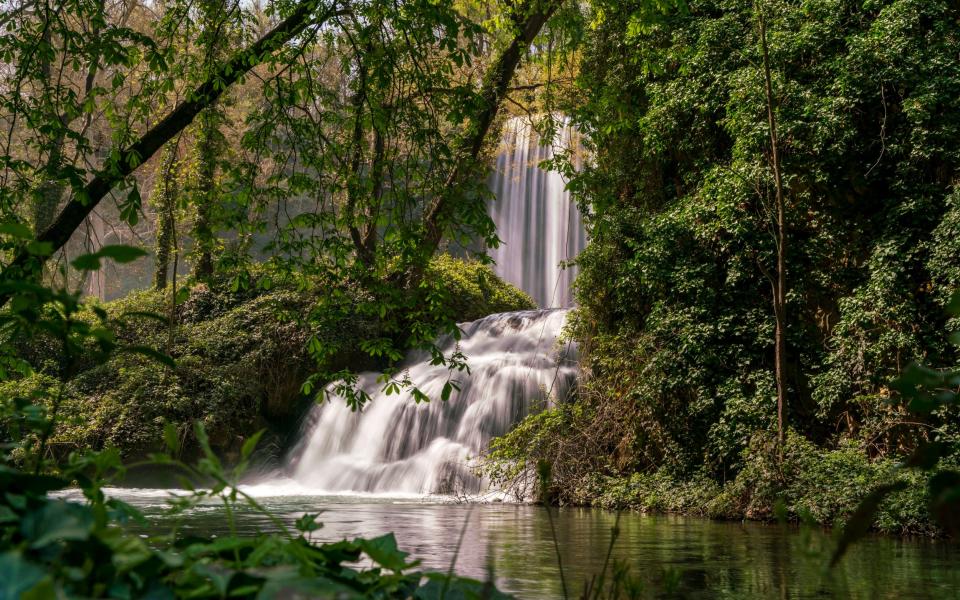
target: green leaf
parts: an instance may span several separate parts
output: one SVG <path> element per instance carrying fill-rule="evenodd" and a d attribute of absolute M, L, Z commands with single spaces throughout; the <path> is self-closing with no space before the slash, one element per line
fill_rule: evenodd
<path fill-rule="evenodd" d="M 70 485 L 67 480 L 47 475 L 35 475 L 0 465 L 0 489 L 9 492 L 25 492 L 39 495 L 43 495 L 50 491 L 60 490 Z"/>
<path fill-rule="evenodd" d="M 40 583 L 47 574 L 44 569 L 28 561 L 18 552 L 10 552 L 0 554 L 0 571 L 3 575 L 0 579 L 0 598 L 9 599 L 17 599 Z"/>
<path fill-rule="evenodd" d="M 415 565 L 415 563 L 407 563 L 406 560 L 408 553 L 398 550 L 396 539 L 393 533 L 388 534 L 372 539 L 357 539 L 354 543 L 376 563 L 386 569 L 398 572 L 404 569 Z"/>
<path fill-rule="evenodd" d="M 176 363 L 173 358 L 168 355 L 150 347 L 141 345 L 129 345 L 118 348 L 118 352 L 137 354 L 143 355 L 172 368 L 176 367 Z"/>
<path fill-rule="evenodd" d="M 244 442 L 241 449 L 241 461 L 244 461 L 250 457 L 265 432 L 265 429 L 261 429 L 246 440 Z"/>
<path fill-rule="evenodd" d="M 116 263 L 128 263 L 147 255 L 146 251 L 140 248 L 126 245 L 104 245 L 96 254 L 101 257 L 113 259 Z"/>
<path fill-rule="evenodd" d="M 56 542 L 63 541 L 86 541 L 90 536 L 94 521 L 91 509 L 87 506 L 65 501 L 49 501 L 40 508 L 28 513 L 21 523 L 21 533 L 30 543 L 30 548 L 42 548 Z"/>
<path fill-rule="evenodd" d="M 172 455 L 176 455 L 179 451 L 180 443 L 177 427 L 169 421 L 164 424 L 163 433 L 163 438 L 167 449 Z"/>
<path fill-rule="evenodd" d="M 71 263 L 71 264 L 75 269 L 83 271 L 94 271 L 99 269 L 101 265 L 99 256 L 96 254 L 84 254 L 75 258 Z"/>
<path fill-rule="evenodd" d="M 317 514 L 306 513 L 299 517 L 295 523 L 296 529 L 301 532 L 306 533 L 318 530 L 323 526 L 318 520 L 321 515 Z"/>
<path fill-rule="evenodd" d="M 109 258 L 118 263 L 128 263 L 148 254 L 142 249 L 125 245 L 107 245 L 94 253 L 81 255 L 74 259 L 71 264 L 75 269 L 80 270 L 92 271 L 101 268 L 100 258 Z"/>
<path fill-rule="evenodd" d="M 34 237 L 30 228 L 22 224 L 13 222 L 7 222 L 3 223 L 0 223 L 0 234 L 3 234 L 23 239 L 31 239 Z"/>
<path fill-rule="evenodd" d="M 332 598 L 343 597 L 348 598 L 357 596 L 356 590 L 315 574 L 309 575 L 302 575 L 292 570 L 272 572 L 256 597 L 257 600 L 265 600 L 282 597 L 311 598 Z"/>
<path fill-rule="evenodd" d="M 31 241 L 26 248 L 28 253 L 35 256 L 50 256 L 53 252 L 53 245 L 48 242 Z"/>

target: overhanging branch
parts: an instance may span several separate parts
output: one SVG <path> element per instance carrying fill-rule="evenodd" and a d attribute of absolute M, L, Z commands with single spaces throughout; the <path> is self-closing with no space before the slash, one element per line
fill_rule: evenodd
<path fill-rule="evenodd" d="M 435 253 L 447 227 L 457 198 L 474 171 L 473 167 L 480 154 L 490 129 L 508 90 L 509 85 L 520 62 L 545 24 L 561 4 L 561 0 L 529 0 L 515 5 L 512 10 L 512 16 L 517 32 L 510 44 L 499 54 L 485 75 L 480 95 L 482 99 L 480 110 L 468 123 L 455 148 L 456 164 L 448 177 L 444 193 L 436 198 L 426 211 L 422 222 L 423 236 L 420 255 L 426 259 Z"/>
<path fill-rule="evenodd" d="M 319 25 L 338 14 L 337 3 L 333 3 L 317 18 L 312 17 L 324 3 L 320 0 L 303 0 L 291 14 L 252 45 L 236 53 L 198 86 L 188 98 L 131 145 L 120 151 L 118 158 L 109 162 L 72 198 L 51 223 L 37 238 L 38 242 L 49 244 L 53 254 L 65 245 L 75 231 L 111 189 L 124 180 L 159 150 L 163 145 L 188 126 L 202 110 L 216 101 L 225 90 L 251 69 L 265 62 L 272 54 L 313 24 Z M 26 276 L 39 273 L 48 256 L 35 256 L 23 248 L 3 270 L 0 280 L 7 280 L 14 276 Z M 0 306 L 10 298 L 10 293 L 0 293 Z"/>

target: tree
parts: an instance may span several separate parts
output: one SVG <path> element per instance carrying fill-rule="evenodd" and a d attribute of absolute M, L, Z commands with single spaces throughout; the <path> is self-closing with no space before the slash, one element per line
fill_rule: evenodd
<path fill-rule="evenodd" d="M 18 250 L 0 275 L 0 279 L 40 273 L 40 268 L 53 253 L 63 247 L 80 224 L 114 187 L 127 179 L 133 171 L 182 130 L 205 108 L 218 99 L 226 89 L 250 69 L 271 59 L 272 54 L 310 27 L 318 27 L 340 11 L 337 4 L 328 5 L 316 0 L 307 0 L 295 6 L 290 14 L 256 42 L 233 54 L 231 58 L 218 67 L 163 119 L 129 144 L 113 151 L 104 166 L 96 170 L 88 181 L 81 178 L 82 172 L 71 172 L 73 196 L 49 226 L 37 235 L 33 243 Z M 0 302 L 5 303 L 11 296 L 11 291 L 0 292 Z"/>
<path fill-rule="evenodd" d="M 482 147 L 503 99 L 505 89 L 531 41 L 560 4 L 558 0 L 530 1 L 506 7 L 509 28 L 500 33 L 502 49 L 488 66 L 479 86 L 469 69 L 480 48 L 473 42 L 482 30 L 457 14 L 451 3 L 395 6 L 389 3 L 347 7 L 310 1 L 298 4 L 282 22 L 255 43 L 224 62 L 214 61 L 209 75 L 171 113 L 124 148 L 115 151 L 91 179 L 74 179 L 73 197 L 48 228 L 36 236 L 41 245 L 19 251 L 6 269 L 35 270 L 51 252 L 61 248 L 82 220 L 117 185 L 129 180 L 133 171 L 199 115 L 216 104 L 224 91 L 251 68 L 269 61 L 279 66 L 275 71 L 264 70 L 265 90 L 271 93 L 271 103 L 259 117 L 265 132 L 284 122 L 299 128 L 320 117 L 315 146 L 304 152 L 310 137 L 294 131 L 284 139 L 249 132 L 248 151 L 261 157 L 277 148 L 293 148 L 306 168 L 300 172 L 278 173 L 272 181 L 289 180 L 274 190 L 293 198 L 309 189 L 327 207 L 316 215 L 311 227 L 322 230 L 320 247 L 336 262 L 349 255 L 348 261 L 387 263 L 388 256 L 400 256 L 400 272 L 414 264 L 414 274 L 437 248 L 445 232 L 489 238 L 494 235 L 482 201 Z M 321 85 L 305 59 L 313 55 L 329 62 L 332 55 L 328 50 L 351 48 L 355 69 Z M 312 111 L 297 122 L 290 116 L 291 102 L 331 102 L 335 108 L 342 84 L 353 87 L 352 109 L 338 117 L 335 110 Z M 347 139 L 337 139 L 347 119 L 354 124 Z M 335 26 L 321 37 L 322 24 L 329 21 Z M 395 21 L 393 27 L 377 27 L 388 19 Z M 347 202 L 339 205 L 339 193 L 344 190 Z M 421 153 L 423 160 L 415 163 L 411 153 Z M 135 186 L 130 206 L 138 206 Z M 341 244 L 338 232 L 351 232 Z M 376 247 L 382 241 L 390 241 L 386 249 Z M 205 201 L 202 210 L 215 208 Z M 422 210 L 413 206 L 425 200 Z"/>
<path fill-rule="evenodd" d="M 781 456 L 786 437 L 785 415 L 787 404 L 786 311 L 786 232 L 785 201 L 783 187 L 776 113 L 767 36 L 766 19 L 762 7 L 755 3 L 754 7 L 757 17 L 764 75 L 764 92 L 770 140 L 770 159 L 775 185 L 775 214 L 774 221 L 776 256 L 776 265 L 773 276 L 765 271 L 772 285 L 772 301 L 775 320 L 775 379 L 777 391 L 777 424 L 778 440 Z"/>
<path fill-rule="evenodd" d="M 214 254 L 217 250 L 216 221 L 217 208 L 220 202 L 220 187 L 217 179 L 219 162 L 226 148 L 225 140 L 220 130 L 224 117 L 221 98 L 217 98 L 201 111 L 194 128 L 194 180 L 191 192 L 195 213 L 195 218 L 191 232 L 194 244 L 193 257 L 193 275 L 200 280 L 209 280 L 214 274 Z M 228 45 L 235 36 L 240 10 L 239 3 L 222 0 L 205 0 L 199 4 L 200 18 L 200 35 L 198 40 L 201 72 L 205 74 L 212 72 L 224 59 Z"/>
<path fill-rule="evenodd" d="M 156 170 L 154 187 L 151 196 L 151 201 L 157 213 L 157 230 L 155 244 L 154 288 L 158 290 L 166 289 L 171 255 L 176 252 L 175 244 L 176 234 L 176 211 L 177 181 L 173 171 L 176 163 L 176 142 L 169 142 L 164 148 L 161 154 L 160 161 Z"/>

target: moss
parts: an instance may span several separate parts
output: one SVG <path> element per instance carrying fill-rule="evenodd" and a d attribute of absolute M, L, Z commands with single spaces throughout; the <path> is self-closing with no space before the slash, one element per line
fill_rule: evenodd
<path fill-rule="evenodd" d="M 444 284 L 448 292 L 450 308 L 460 321 L 472 321 L 491 314 L 512 311 L 537 308 L 535 302 L 526 294 L 514 286 L 497 277 L 489 266 L 474 260 L 466 261 L 454 258 L 448 255 L 438 255 L 431 263 L 428 273 L 428 278 Z"/>
<path fill-rule="evenodd" d="M 82 359 L 77 374 L 66 387 L 52 447 L 63 452 L 80 447 L 93 448 L 118 447 L 126 460 L 136 460 L 162 448 L 162 423 L 173 422 L 185 437 L 184 458 L 191 459 L 198 449 L 191 441 L 192 421 L 203 421 L 213 449 L 229 461 L 237 455 L 243 439 L 265 427 L 269 433 L 260 444 L 278 454 L 295 433 L 301 413 L 311 402 L 300 394 L 301 382 L 317 369 L 332 372 L 344 367 L 367 368 L 370 358 L 358 350 L 360 340 L 376 337 L 378 320 L 346 313 L 334 319 L 301 319 L 320 303 L 323 286 L 262 288 L 255 285 L 231 291 L 224 281 L 210 285 L 195 285 L 177 309 L 178 325 L 171 329 L 163 319 L 147 317 L 143 314 L 169 315 L 171 297 L 154 291 L 138 291 L 103 305 L 121 343 L 148 346 L 169 354 L 177 363 L 172 369 L 140 354 L 119 354 L 104 364 Z M 441 256 L 432 262 L 427 279 L 443 290 L 451 312 L 459 321 L 476 319 L 490 313 L 530 308 L 534 304 L 525 294 L 496 277 L 487 265 Z M 3 396 L 31 396 L 33 390 L 50 389 L 64 369 L 49 358 L 59 355 L 53 344 L 38 344 L 32 350 L 31 361 L 41 374 L 4 384 Z M 338 350 L 319 364 L 305 352 L 310 337 L 328 341 Z M 265 274 L 256 272 L 253 281 Z"/>

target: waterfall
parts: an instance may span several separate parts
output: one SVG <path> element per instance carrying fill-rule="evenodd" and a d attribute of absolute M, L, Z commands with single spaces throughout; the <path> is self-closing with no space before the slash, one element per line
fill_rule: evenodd
<path fill-rule="evenodd" d="M 564 123 L 552 143 L 543 143 L 527 119 L 516 117 L 508 120 L 504 127 L 501 148 L 494 171 L 490 178 L 490 186 L 496 198 L 490 205 L 490 215 L 496 225 L 502 244 L 487 251 L 496 263 L 495 270 L 499 276 L 528 293 L 542 307 L 567 307 L 572 305 L 571 291 L 575 269 L 561 269 L 561 263 L 575 258 L 586 245 L 586 233 L 578 210 L 559 173 L 538 168 L 541 162 L 553 157 L 555 152 L 562 149 L 578 150 L 575 131 L 571 125 Z"/>
<path fill-rule="evenodd" d="M 417 405 L 408 393 L 385 395 L 375 373 L 361 374 L 359 384 L 372 398 L 360 412 L 353 412 L 340 397 L 313 407 L 305 422 L 301 440 L 293 452 L 290 474 L 300 486 L 327 492 L 478 493 L 484 485 L 471 470 L 470 461 L 484 451 L 493 437 L 503 434 L 538 405 L 560 401 L 572 391 L 576 379 L 575 348 L 569 343 L 558 347 L 557 339 L 568 311 L 559 309 L 495 314 L 461 326 L 460 351 L 467 355 L 471 373 L 450 371 L 444 366 L 432 366 L 426 353 L 411 353 L 401 366 L 417 386 L 433 400 Z M 451 377 L 458 381 L 461 389 L 444 402 L 439 397 L 446 381 Z M 453 351 L 457 343 L 449 338 L 440 341 L 446 353 Z"/>
<path fill-rule="evenodd" d="M 426 353 L 411 353 L 400 366 L 414 384 L 433 401 L 417 404 L 408 392 L 386 395 L 376 373 L 362 373 L 357 384 L 372 398 L 359 413 L 351 410 L 343 399 L 335 397 L 310 409 L 287 471 L 298 486 L 326 493 L 349 492 L 474 494 L 485 486 L 472 470 L 470 462 L 484 452 L 493 438 L 506 433 L 531 411 L 564 399 L 572 392 L 576 378 L 576 349 L 569 343 L 559 348 L 556 343 L 572 300 L 571 287 L 575 272 L 560 265 L 576 257 L 586 244 L 584 225 L 560 175 L 538 167 L 562 148 L 576 148 L 575 131 L 565 123 L 552 142 L 544 144 L 525 119 L 513 118 L 504 125 L 503 146 L 489 183 L 495 196 L 489 210 L 503 244 L 489 250 L 498 275 L 529 293 L 540 306 L 554 309 L 497 314 L 461 326 L 463 334 L 459 342 L 449 338 L 438 342 L 447 355 L 458 349 L 467 357 L 470 372 L 450 372 L 444 365 L 432 366 Z M 461 387 L 448 401 L 441 401 L 441 391 L 451 376 Z"/>

